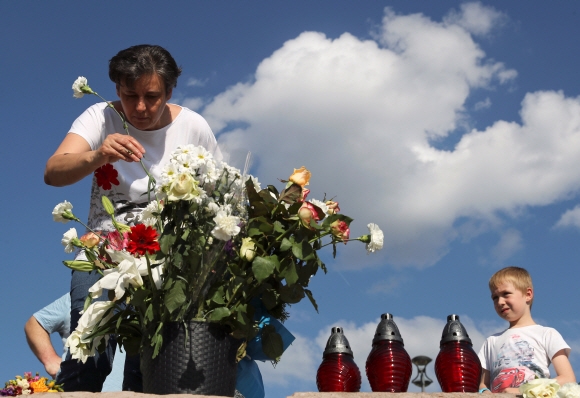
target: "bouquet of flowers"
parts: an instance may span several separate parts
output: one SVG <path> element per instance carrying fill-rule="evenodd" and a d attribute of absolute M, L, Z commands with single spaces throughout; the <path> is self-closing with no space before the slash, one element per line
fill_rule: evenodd
<path fill-rule="evenodd" d="M 4 389 L 0 389 L 0 396 L 9 396 L 26 395 L 35 393 L 52 392 L 61 392 L 63 391 L 60 385 L 56 385 L 55 380 L 50 380 L 46 377 L 40 377 L 38 373 L 33 377 L 31 372 L 25 372 L 23 377 L 18 375 L 12 380 L 6 381 Z"/>
<path fill-rule="evenodd" d="M 102 197 L 103 208 L 111 217 L 116 230 L 107 234 L 90 231 L 79 239 L 74 227 L 65 233 L 62 242 L 67 253 L 77 248 L 84 251 L 87 260 L 64 261 L 65 265 L 77 271 L 97 271 L 103 277 L 91 288 L 78 326 L 66 342 L 73 357 L 83 361 L 103 347 L 110 334 L 130 353 L 138 353 L 142 344 L 151 344 L 154 358 L 163 344 L 162 327 L 170 322 L 205 321 L 227 325 L 233 336 L 247 342 L 259 333 L 265 354 L 273 360 L 278 360 L 284 351 L 281 336 L 269 325 L 259 327 L 261 320 L 258 314 L 266 314 L 283 322 L 288 316 L 287 307 L 307 297 L 317 310 L 317 303 L 308 287 L 310 279 L 320 269 L 327 271 L 317 252 L 325 246 L 331 245 L 335 256 L 337 244 L 355 240 L 365 242 L 369 252 L 382 249 L 383 233 L 375 224 L 369 224 L 369 234 L 353 239 L 349 237 L 351 218 L 340 213 L 339 204 L 331 200 L 307 200 L 310 173 L 304 166 L 294 171 L 281 191 L 272 185 L 262 189 L 257 179 L 215 158 L 202 147 L 188 145 L 177 148 L 152 191 L 155 195 L 143 212 L 140 223 L 130 227 L 115 220 L 114 207 L 106 195 Z M 72 213 L 72 205 L 66 201 L 57 205 L 53 211 L 54 220 L 62 222 L 81 221 Z M 109 300 L 95 302 L 106 288 Z M 242 343 L 240 357 L 245 355 Z"/>
<path fill-rule="evenodd" d="M 520 385 L 519 390 L 523 397 L 524 398 L 580 398 L 580 386 L 576 383 L 565 383 L 561 387 L 555 379 L 541 378 L 537 378 Z"/>

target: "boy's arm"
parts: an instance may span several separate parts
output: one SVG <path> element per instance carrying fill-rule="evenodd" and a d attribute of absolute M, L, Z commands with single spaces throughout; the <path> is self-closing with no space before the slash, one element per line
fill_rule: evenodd
<path fill-rule="evenodd" d="M 552 359 L 552 363 L 556 374 L 556 381 L 561 385 L 568 383 L 576 383 L 576 380 L 574 372 L 568 358 L 567 350 L 563 349 L 556 353 Z"/>
<path fill-rule="evenodd" d="M 55 351 L 50 339 L 49 333 L 42 327 L 34 316 L 31 316 L 25 325 L 25 333 L 27 341 L 32 351 L 44 366 L 47 373 L 54 379 L 60 367 L 61 358 Z"/>
<path fill-rule="evenodd" d="M 490 374 L 489 370 L 483 369 L 482 371 L 482 375 L 479 387 L 481 389 L 487 388 L 489 390 L 487 390 L 482 393 L 491 393 L 490 389 L 489 391 L 490 379 Z"/>

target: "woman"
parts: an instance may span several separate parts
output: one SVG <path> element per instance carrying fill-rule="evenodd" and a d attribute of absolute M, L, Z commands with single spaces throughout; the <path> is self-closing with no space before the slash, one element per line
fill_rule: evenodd
<path fill-rule="evenodd" d="M 117 221 L 130 225 L 139 221 L 142 210 L 147 205 L 148 178 L 139 161 L 158 180 L 163 165 L 168 161 L 171 153 L 180 145 L 192 144 L 203 146 L 217 157 L 221 157 L 215 138 L 207 122 L 198 114 L 190 110 L 168 102 L 181 71 L 170 53 L 160 46 L 148 45 L 137 45 L 121 51 L 109 61 L 109 77 L 116 85 L 116 90 L 119 100 L 112 103 L 113 109 L 105 102 L 95 104 L 79 116 L 56 151 L 47 161 L 44 178 L 47 185 L 64 186 L 72 184 L 93 173 L 88 225 L 94 231 L 110 232 L 114 230 L 110 217 L 102 207 L 101 198 L 104 194 L 113 202 Z M 103 383 L 111 368 L 115 346 L 114 341 L 103 354 L 90 359 L 84 364 L 70 357 L 70 352 L 62 364 L 56 383 L 63 383 L 65 391 L 101 391 Z M 88 290 L 100 277 L 96 272 L 88 273 L 73 271 L 71 285 L 71 332 L 77 326 Z M 135 382 L 129 381 L 129 376 L 138 374 L 138 362 L 131 368 L 127 362 L 123 390 L 141 391 L 140 378 L 134 376 Z M 123 124 L 119 114 L 124 115 L 128 124 L 129 136 L 124 131 Z"/>

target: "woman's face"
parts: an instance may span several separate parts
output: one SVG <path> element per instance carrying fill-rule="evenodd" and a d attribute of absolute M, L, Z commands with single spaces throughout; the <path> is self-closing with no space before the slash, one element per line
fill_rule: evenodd
<path fill-rule="evenodd" d="M 166 106 L 167 101 L 171 98 L 172 90 L 166 92 L 164 83 L 160 76 L 156 74 L 142 76 L 136 80 L 131 88 L 124 84 L 117 85 L 116 90 L 121 102 L 122 107 L 128 122 L 136 128 L 145 131 L 156 130 L 164 127 L 171 122 L 171 117 L 169 111 Z"/>

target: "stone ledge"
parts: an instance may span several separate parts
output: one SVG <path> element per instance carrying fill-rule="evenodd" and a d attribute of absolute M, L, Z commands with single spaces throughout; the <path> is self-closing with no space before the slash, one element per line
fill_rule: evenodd
<path fill-rule="evenodd" d="M 448 398 L 481 398 L 481 394 L 477 393 L 445 393 L 441 392 L 431 393 L 398 393 L 376 392 L 359 392 L 355 393 L 341 392 L 327 392 L 323 393 L 317 392 L 296 392 L 288 398 L 368 398 Z M 495 397 L 499 396 L 502 398 L 515 398 L 519 395 L 508 393 L 504 393 L 500 394 L 494 394 Z"/>
<path fill-rule="evenodd" d="M 421 398 L 475 398 L 480 397 L 480 393 L 444 393 L 440 392 L 434 393 L 397 393 L 375 392 L 360 392 L 356 393 L 334 392 L 327 392 L 323 393 L 317 392 L 297 392 L 287 398 L 384 398 Z M 132 392 L 105 392 L 101 393 L 81 392 L 63 392 L 61 393 L 44 393 L 50 395 L 50 398 L 95 398 L 92 396 L 99 393 L 99 398 L 146 398 L 152 394 L 147 394 Z M 222 398 L 224 397 L 194 395 L 188 394 L 170 394 L 162 396 L 165 398 Z M 494 396 L 504 398 L 511 398 L 522 397 L 515 394 L 505 393 L 500 394 L 494 394 Z"/>

